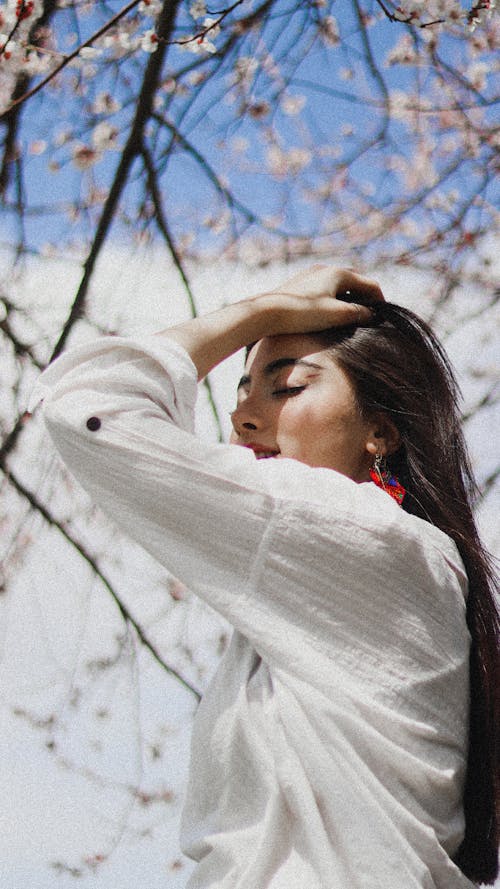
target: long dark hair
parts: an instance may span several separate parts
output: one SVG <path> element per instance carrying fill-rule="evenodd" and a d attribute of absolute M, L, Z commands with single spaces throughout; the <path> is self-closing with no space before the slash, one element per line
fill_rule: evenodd
<path fill-rule="evenodd" d="M 408 491 L 402 508 L 434 524 L 455 540 L 469 579 L 467 622 L 471 637 L 470 668 L 470 716 L 469 747 L 464 799 L 465 835 L 454 861 L 473 882 L 492 884 L 498 875 L 498 852 L 500 836 L 500 615 L 495 601 L 493 565 L 479 538 L 473 514 L 473 506 L 477 492 L 461 427 L 458 403 L 460 394 L 450 363 L 441 345 L 427 324 L 407 309 L 390 303 L 376 305 L 373 326 L 337 329 L 318 334 L 324 346 L 330 347 L 333 358 L 348 375 L 354 385 L 361 413 L 367 416 L 379 411 L 388 415 L 399 431 L 402 445 L 389 459 L 387 464 Z"/>

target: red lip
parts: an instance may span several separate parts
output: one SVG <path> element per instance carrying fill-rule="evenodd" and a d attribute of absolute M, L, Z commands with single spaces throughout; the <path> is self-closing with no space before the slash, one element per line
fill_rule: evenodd
<path fill-rule="evenodd" d="M 248 443 L 243 446 L 254 451 L 255 454 L 261 453 L 278 454 L 280 450 L 255 443 Z"/>

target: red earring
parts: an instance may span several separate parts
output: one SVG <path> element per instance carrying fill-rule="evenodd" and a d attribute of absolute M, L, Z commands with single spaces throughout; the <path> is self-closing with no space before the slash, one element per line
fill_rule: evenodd
<path fill-rule="evenodd" d="M 377 486 L 385 491 L 401 506 L 407 490 L 401 485 L 396 477 L 391 473 L 387 467 L 385 459 L 381 454 L 376 454 L 375 458 L 374 465 L 369 471 L 370 476 L 372 480 Z"/>

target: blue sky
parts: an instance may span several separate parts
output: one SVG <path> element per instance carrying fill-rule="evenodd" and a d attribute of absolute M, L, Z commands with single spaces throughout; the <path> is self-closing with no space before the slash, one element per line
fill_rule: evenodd
<path fill-rule="evenodd" d="M 272 97 L 276 95 L 276 83 L 261 68 L 256 71 L 252 93 L 254 101 L 271 101 L 270 112 L 260 121 L 240 117 L 226 102 L 232 65 L 230 57 L 193 102 L 162 92 L 159 112 L 178 122 L 182 114 L 182 132 L 219 174 L 227 178 L 236 197 L 258 215 L 275 215 L 285 202 L 287 206 L 283 226 L 291 232 L 307 233 L 318 219 L 318 206 L 304 196 L 303 189 L 316 187 L 340 164 L 348 163 L 354 184 L 373 190 L 371 201 L 381 207 L 404 193 L 400 176 L 384 164 L 390 154 L 409 157 L 414 147 L 406 126 L 394 118 L 389 122 L 384 144 L 362 153 L 359 147 L 371 140 L 380 127 L 375 106 L 351 100 L 350 96 L 381 102 L 385 90 L 370 64 L 377 63 L 388 89 L 431 89 L 433 73 L 400 65 L 384 67 L 386 52 L 404 35 L 406 26 L 392 23 L 382 16 L 376 26 L 369 29 L 371 62 L 354 16 L 352 4 L 331 3 L 331 13 L 337 16 L 343 38 L 337 47 L 326 47 L 317 40 L 297 66 L 293 57 L 301 57 L 310 33 L 301 31 L 301 15 L 296 15 L 282 32 L 283 16 L 292 5 L 284 0 L 276 5 L 276 17 L 266 28 L 265 44 L 290 74 L 286 94 L 307 99 L 303 114 L 311 135 L 305 134 L 299 117 L 287 115 Z M 89 188 L 100 188 L 105 193 L 113 177 L 135 107 L 126 79 L 138 85 L 149 54 L 138 51 L 135 57 L 121 61 L 120 66 L 89 62 L 99 72 L 95 78 L 68 68 L 62 76 L 62 90 L 50 88 L 27 104 L 22 113 L 23 189 L 28 212 L 24 222 L 27 245 L 35 250 L 48 241 L 60 246 L 90 236 L 100 211 L 83 212 L 77 220 L 47 208 L 83 200 Z M 204 214 L 222 212 L 213 187 L 196 163 L 179 150 L 171 156 L 160 181 L 166 208 L 177 236 L 195 232 L 204 246 L 216 241 L 203 224 Z M 124 106 L 108 119 L 119 131 L 115 150 L 105 151 L 100 161 L 88 170 L 78 170 L 70 160 L 72 144 L 53 145 L 64 132 L 73 131 L 75 141 L 91 145 L 93 129 L 105 117 L 91 110 L 96 96 L 106 90 Z M 299 175 L 274 180 L 267 170 L 270 124 L 285 150 L 303 146 L 314 156 Z M 122 206 L 132 223 L 116 222 L 111 236 L 123 243 L 138 226 L 134 221 L 137 205 L 143 195 L 144 173 L 141 164 L 136 163 Z M 475 188 L 482 168 L 481 157 L 476 164 L 473 160 L 447 179 L 445 190 L 457 189 L 465 201 L 468 191 Z M 199 58 L 172 46 L 169 50 L 164 74 L 200 64 Z M 148 138 L 158 164 L 170 136 L 153 123 Z M 441 43 L 442 54 L 456 63 L 464 48 L 450 36 Z M 82 21 L 82 38 L 93 32 L 100 21 L 96 12 Z M 68 87 L 76 76 L 87 91 L 86 98 L 76 100 Z M 74 27 L 68 14 L 58 22 L 62 44 Z M 3 227 L 6 237 L 19 235 L 12 213 L 4 217 Z M 439 136 L 433 161 L 442 168 L 453 160 L 453 154 L 438 154 Z M 30 144 L 45 140 L 48 149 L 40 155 L 30 155 Z M 251 34 L 240 52 L 251 57 L 257 46 Z M 234 151 L 235 136 L 248 141 L 248 150 L 241 155 Z M 201 70 L 221 66 L 217 56 L 205 56 Z M 338 157 L 318 157 L 322 145 L 337 149 Z M 424 218 L 416 208 L 413 215 L 417 223 Z M 185 28 L 194 25 L 184 13 Z M 353 136 L 341 134 L 350 126 Z M 440 215 L 437 209 L 433 218 L 439 223 Z M 188 71 L 181 80 L 188 83 Z M 490 200 L 495 200 L 489 185 Z"/>

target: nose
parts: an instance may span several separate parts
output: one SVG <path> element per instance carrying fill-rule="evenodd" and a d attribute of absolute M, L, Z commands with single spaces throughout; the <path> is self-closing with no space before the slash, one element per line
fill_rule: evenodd
<path fill-rule="evenodd" d="M 231 420 L 235 433 L 242 435 L 246 431 L 256 431 L 262 428 L 264 424 L 263 419 L 253 399 L 249 396 L 240 402 L 231 414 Z"/>

